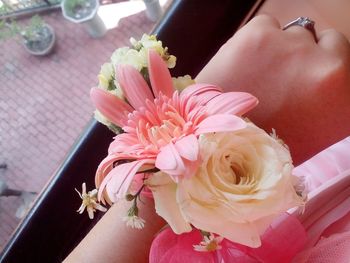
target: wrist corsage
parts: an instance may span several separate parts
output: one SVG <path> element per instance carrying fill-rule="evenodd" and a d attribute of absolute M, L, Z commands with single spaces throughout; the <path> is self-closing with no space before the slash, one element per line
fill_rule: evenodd
<path fill-rule="evenodd" d="M 278 218 L 291 208 L 303 206 L 305 202 L 302 182 L 292 174 L 293 166 L 289 149 L 276 135 L 267 133 L 242 116 L 257 105 L 258 100 L 247 92 L 224 92 L 219 86 L 203 83 L 197 83 L 190 77 L 171 78 L 168 68 L 174 67 L 176 60 L 155 36 L 144 35 L 140 41 L 131 40 L 132 47 L 126 47 L 116 50 L 110 61 L 102 66 L 99 78 L 99 86 L 91 90 L 91 98 L 97 109 L 95 115 L 97 119 L 117 134 L 109 147 L 108 154 L 98 167 L 95 179 L 97 190 L 81 196 L 91 216 L 91 211 L 106 210 L 99 202 L 111 204 L 125 198 L 130 202 L 130 209 L 123 219 L 129 226 L 141 229 L 147 223 L 138 214 L 138 203 L 143 193 L 150 194 L 154 197 L 156 211 L 171 227 L 162 233 L 180 234 L 189 233 L 192 252 L 214 256 L 213 252 L 220 251 L 221 256 L 215 255 L 217 259 L 224 259 L 225 250 L 233 244 L 250 249 L 260 247 L 262 237 Z M 159 238 L 156 246 L 161 246 Z"/>

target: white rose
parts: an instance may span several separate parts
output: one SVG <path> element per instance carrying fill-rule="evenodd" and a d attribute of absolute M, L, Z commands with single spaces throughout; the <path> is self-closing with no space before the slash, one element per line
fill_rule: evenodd
<path fill-rule="evenodd" d="M 291 208 L 303 204 L 303 200 L 296 192 L 294 187 L 295 177 L 291 174 L 293 166 L 289 151 L 266 133 L 249 122 L 247 128 L 229 133 L 219 133 L 202 135 L 199 140 L 202 163 L 196 174 L 189 178 L 181 179 L 177 184 L 167 175 L 163 173 L 156 173 L 146 181 L 153 193 L 157 211 L 169 224 L 176 233 L 189 232 L 191 224 L 199 229 L 217 234 L 232 241 L 252 247 L 257 247 L 261 245 L 260 237 L 274 219 Z"/>

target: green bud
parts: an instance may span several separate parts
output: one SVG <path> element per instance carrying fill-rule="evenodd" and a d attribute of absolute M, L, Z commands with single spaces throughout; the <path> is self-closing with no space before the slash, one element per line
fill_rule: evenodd
<path fill-rule="evenodd" d="M 131 194 L 127 194 L 125 197 L 127 201 L 130 201 L 134 200 L 135 196 Z"/>

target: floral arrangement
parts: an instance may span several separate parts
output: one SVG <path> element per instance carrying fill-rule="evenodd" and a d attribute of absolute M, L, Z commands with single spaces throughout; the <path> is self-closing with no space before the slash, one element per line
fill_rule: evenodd
<path fill-rule="evenodd" d="M 261 237 L 275 219 L 282 215 L 291 208 L 303 206 L 305 202 L 302 182 L 292 174 L 293 165 L 289 149 L 274 133 L 269 134 L 242 116 L 258 104 L 258 100 L 253 95 L 243 92 L 224 92 L 219 86 L 203 83 L 197 83 L 189 76 L 171 78 L 169 69 L 175 66 L 176 60 L 155 36 L 144 35 L 139 42 L 131 38 L 131 47 L 118 48 L 113 54 L 110 62 L 104 64 L 101 68 L 98 87 L 91 90 L 91 98 L 97 109 L 95 113 L 95 118 L 117 134 L 109 147 L 107 156 L 98 167 L 95 179 L 97 189 L 87 193 L 84 183 L 81 196 L 83 203 L 78 211 L 82 213 L 86 207 L 91 219 L 95 210 L 107 210 L 99 202 L 110 205 L 124 198 L 130 202 L 130 209 L 123 219 L 129 227 L 141 229 L 147 222 L 139 216 L 138 202 L 143 194 L 153 196 L 157 213 L 166 220 L 174 234 L 200 232 L 201 240 L 191 248 L 200 252 L 213 252 L 221 249 L 224 244 L 231 242 L 253 248 L 261 247 Z"/>

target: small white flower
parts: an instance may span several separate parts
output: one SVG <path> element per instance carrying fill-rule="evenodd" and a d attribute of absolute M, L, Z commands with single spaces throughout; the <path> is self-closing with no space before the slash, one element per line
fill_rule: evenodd
<path fill-rule="evenodd" d="M 163 50 L 162 41 L 157 40 L 156 35 L 152 35 L 144 34 L 143 35 L 141 38 L 141 40 L 137 41 L 133 38 L 130 39 L 131 44 L 132 44 L 135 49 L 139 50 L 143 47 L 147 49 L 149 49 L 151 48 L 159 52 L 163 52 Z"/>
<path fill-rule="evenodd" d="M 81 193 L 76 189 L 75 188 L 76 191 L 79 195 L 82 200 L 82 204 L 78 210 L 77 210 L 81 215 L 84 211 L 86 207 L 90 220 L 94 218 L 94 212 L 96 212 L 96 210 L 99 210 L 106 213 L 107 209 L 98 203 L 97 198 L 97 189 L 95 189 L 86 193 L 86 185 L 84 182 L 82 185 L 82 193 Z"/>
<path fill-rule="evenodd" d="M 113 132 L 116 134 L 120 134 L 122 132 L 121 128 L 116 125 L 108 120 L 102 113 L 97 110 L 95 110 L 94 115 L 94 117 L 97 121 L 106 126 Z"/>
<path fill-rule="evenodd" d="M 220 245 L 220 244 L 223 239 L 224 238 L 219 236 L 215 237 L 211 232 L 209 236 L 204 236 L 203 242 L 202 240 L 199 245 L 193 245 L 194 249 L 195 250 L 201 252 L 208 252 L 217 250 L 222 248 Z"/>
<path fill-rule="evenodd" d="M 137 50 L 140 50 L 142 48 L 142 44 L 141 42 L 136 40 L 135 38 L 131 37 L 129 41 L 130 41 L 131 45 Z"/>
<path fill-rule="evenodd" d="M 100 72 L 98 76 L 99 82 L 99 87 L 104 89 L 107 90 L 108 90 L 110 81 L 112 81 L 114 77 L 114 69 L 112 64 L 110 63 L 104 63 L 101 67 L 101 68 Z"/>
<path fill-rule="evenodd" d="M 111 61 L 114 67 L 125 64 L 130 65 L 137 69 L 139 71 L 144 67 L 146 66 L 146 58 L 136 50 L 128 48 L 129 47 L 123 47 L 118 49 L 113 53 L 111 57 Z"/>
<path fill-rule="evenodd" d="M 172 81 L 175 89 L 181 92 L 182 91 L 187 87 L 193 84 L 195 84 L 195 82 L 191 77 L 190 75 L 184 75 L 186 76 L 174 77 L 173 76 Z"/>
<path fill-rule="evenodd" d="M 176 64 L 176 57 L 168 53 L 168 49 L 167 47 L 163 47 L 163 45 L 162 41 L 158 40 L 157 39 L 156 35 L 150 35 L 144 34 L 141 39 L 141 40 L 138 41 L 133 38 L 129 39 L 134 49 L 138 51 L 140 56 L 143 60 L 145 67 L 147 67 L 147 64 L 148 50 L 151 49 L 155 50 L 163 59 L 169 68 L 174 68 Z"/>
<path fill-rule="evenodd" d="M 107 126 L 111 125 L 112 124 L 100 111 L 96 110 L 95 110 L 94 114 L 94 118 L 99 122 Z"/>
<path fill-rule="evenodd" d="M 176 57 L 173 55 L 166 55 L 165 57 L 165 61 L 168 67 L 169 69 L 170 67 L 170 69 L 175 67 L 176 65 Z"/>
<path fill-rule="evenodd" d="M 145 224 L 145 220 L 135 215 L 130 215 L 123 217 L 123 221 L 125 221 L 127 226 L 130 227 L 138 229 L 143 229 Z"/>

